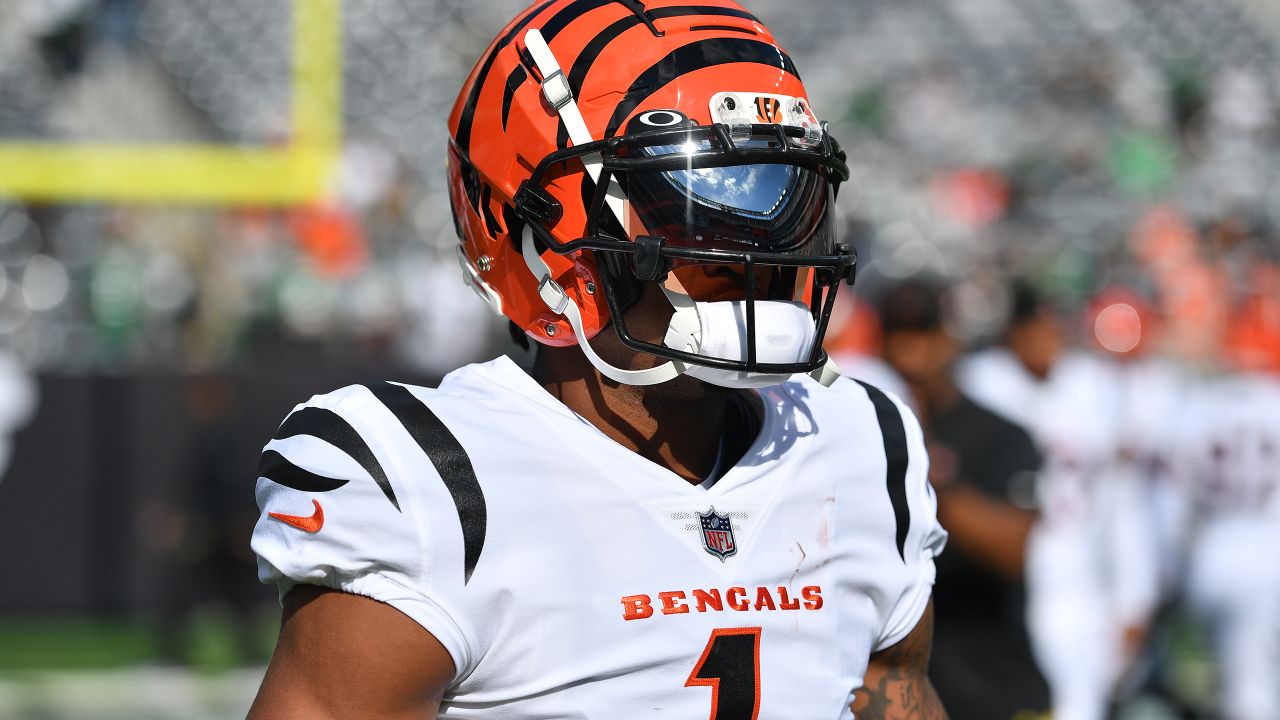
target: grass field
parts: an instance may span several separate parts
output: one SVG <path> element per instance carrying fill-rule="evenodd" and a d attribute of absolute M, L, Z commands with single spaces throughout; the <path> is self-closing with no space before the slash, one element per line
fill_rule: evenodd
<path fill-rule="evenodd" d="M 259 684 L 275 633 L 273 620 L 266 618 L 250 634 L 255 646 L 246 654 L 240 649 L 235 625 L 226 616 L 213 612 L 197 613 L 177 647 L 183 648 L 181 658 L 164 658 L 165 645 L 152 623 L 144 619 L 130 620 L 0 618 L 0 718 L 7 720 L 224 720 L 243 717 Z"/>
<path fill-rule="evenodd" d="M 269 657 L 278 626 L 275 610 L 261 618 L 252 629 L 245 631 L 234 624 L 230 618 L 215 611 L 196 612 L 179 639 L 162 639 L 155 623 L 145 619 L 34 618 L 0 618 L 0 674 L 38 670 L 108 670 L 161 662 L 184 665 L 200 672 L 218 672 L 247 664 L 264 665 Z"/>
<path fill-rule="evenodd" d="M 265 667 L 242 668 L 214 673 L 204 673 L 181 667 L 140 665 L 112 670 L 49 670 L 0 673 L 0 717 L 10 720 L 225 720 L 244 717 L 260 682 Z"/>

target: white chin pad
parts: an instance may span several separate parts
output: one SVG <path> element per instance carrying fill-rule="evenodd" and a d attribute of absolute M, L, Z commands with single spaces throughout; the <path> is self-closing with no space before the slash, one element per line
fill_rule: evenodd
<path fill-rule="evenodd" d="M 746 362 L 748 345 L 746 307 L 744 300 L 706 303 L 694 303 L 692 308 L 680 308 L 672 319 L 665 342 L 668 347 L 718 359 Z M 817 332 L 809 308 L 801 302 L 757 301 L 755 307 L 757 363 L 788 364 L 807 361 Z M 784 382 L 790 375 L 749 374 L 690 365 L 686 373 L 708 382 L 733 387 L 760 387 Z"/>

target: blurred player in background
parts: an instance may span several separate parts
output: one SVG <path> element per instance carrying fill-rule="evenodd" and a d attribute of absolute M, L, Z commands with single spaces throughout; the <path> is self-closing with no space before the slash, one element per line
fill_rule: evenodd
<path fill-rule="evenodd" d="M 946 717 L 926 675 L 931 640 L 933 560 L 947 537 L 936 521 L 922 432 L 907 407 L 874 387 L 840 378 L 821 347 L 838 288 L 853 277 L 854 253 L 835 238 L 834 193 L 849 174 L 841 152 L 816 118 L 791 60 L 757 19 L 739 6 L 552 0 L 528 8 L 497 37 L 464 86 L 452 115 L 448 165 L 461 268 L 468 284 L 537 351 L 530 375 L 506 358 L 461 368 L 433 389 L 378 382 L 316 397 L 290 414 L 263 454 L 257 493 L 263 513 L 253 536 L 262 579 L 279 585 L 284 603 L 282 635 L 250 717 L 703 717 L 738 720 L 772 717 L 921 720 Z"/>
<path fill-rule="evenodd" d="M 271 595 L 250 580 L 256 560 L 244 539 L 251 532 L 256 518 L 255 508 L 242 493 L 244 460 L 245 440 L 235 420 L 236 398 L 233 384 L 221 377 L 196 377 L 189 380 L 184 390 L 187 413 L 196 426 L 173 500 L 151 513 L 150 521 L 159 528 L 166 554 L 164 598 L 158 618 L 158 645 L 165 660 L 176 664 L 191 661 L 196 610 L 206 602 L 213 601 L 231 614 L 235 660 L 242 663 L 257 661 L 260 653 L 255 618 Z"/>
<path fill-rule="evenodd" d="M 1134 546 L 1131 550 L 1156 553 L 1153 558 L 1141 560 L 1143 571 L 1137 576 L 1147 603 L 1153 591 L 1162 603 L 1170 599 L 1181 579 L 1186 528 L 1185 503 L 1186 490 L 1171 472 L 1170 456 L 1176 449 L 1176 431 L 1197 385 L 1197 378 L 1186 366 L 1162 352 L 1162 319 L 1157 305 L 1132 290 L 1117 285 L 1097 293 L 1086 309 L 1085 340 L 1110 358 L 1114 380 L 1116 463 L 1119 491 L 1137 494 L 1123 500 L 1148 506 L 1150 513 L 1114 514 L 1115 519 L 1133 524 L 1154 541 Z M 1124 535 L 1112 535 L 1113 541 L 1124 540 Z M 1134 650 L 1140 637 L 1131 637 Z M 1154 591 L 1150 572 L 1156 572 Z M 1135 559 L 1126 566 L 1131 568 L 1140 561 Z M 1113 578 L 1122 583 L 1133 578 Z"/>
<path fill-rule="evenodd" d="M 1208 629 L 1218 664 L 1219 709 L 1226 720 L 1259 720 L 1280 717 L 1280 585 L 1280 566 L 1272 556 L 1280 542 L 1280 354 L 1275 351 L 1280 318 L 1260 316 L 1259 309 L 1276 298 L 1256 297 L 1240 305 L 1225 334 L 1223 354 L 1227 372 L 1206 378 L 1192 394 L 1185 413 L 1179 419 L 1170 459 L 1173 471 L 1187 490 L 1188 548 L 1185 592 L 1190 608 Z"/>
<path fill-rule="evenodd" d="M 915 409 L 915 398 L 899 374 L 883 358 L 883 332 L 878 311 L 871 303 L 849 294 L 838 297 L 831 323 L 832 328 L 825 346 L 844 376 L 864 381 L 898 397 Z"/>
<path fill-rule="evenodd" d="M 1027 561 L 1030 630 L 1035 651 L 1052 693 L 1054 717 L 1066 720 L 1095 720 L 1105 717 L 1116 688 L 1139 652 L 1158 598 L 1158 570 L 1154 532 L 1141 482 L 1121 464 L 1119 449 L 1124 399 L 1119 392 L 1114 367 L 1103 358 L 1078 350 L 1068 350 L 1059 321 L 1052 310 L 1029 285 L 1019 284 L 1012 291 L 1012 311 L 1004 345 L 975 353 L 961 366 L 960 385 L 976 399 L 1029 429 L 1046 458 L 1037 489 L 1041 514 L 1030 540 Z"/>
<path fill-rule="evenodd" d="M 11 458 L 13 448 L 11 435 L 16 432 L 32 418 L 38 405 L 38 390 L 35 382 L 28 371 L 5 349 L 0 346 L 0 480 L 2 480 Z"/>
<path fill-rule="evenodd" d="M 962 345 L 944 327 L 944 285 L 927 281 L 909 281 L 892 288 L 881 301 L 884 358 L 907 381 L 923 426 L 931 460 L 931 480 L 938 493 L 938 516 L 950 534 L 950 550 L 937 561 L 935 649 L 929 673 L 953 720 L 1006 720 L 1041 714 L 1049 708 L 1049 692 L 1032 656 L 1025 623 L 1024 559 L 1028 536 L 1035 520 L 1034 483 L 1041 460 L 1028 432 L 968 399 L 957 387 L 952 373 Z"/>

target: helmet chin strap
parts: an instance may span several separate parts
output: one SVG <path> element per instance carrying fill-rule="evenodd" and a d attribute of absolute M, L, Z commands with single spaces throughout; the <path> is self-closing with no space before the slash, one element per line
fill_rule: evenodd
<path fill-rule="evenodd" d="M 552 311 L 568 320 L 584 353 L 595 368 L 611 380 L 632 385 L 652 385 L 668 381 L 686 373 L 703 381 L 728 387 L 759 387 L 783 383 L 790 376 L 729 371 L 672 361 L 647 370 L 634 371 L 618 368 L 606 362 L 595 353 L 584 331 L 580 310 L 553 278 L 549 268 L 536 251 L 531 228 L 525 227 L 522 239 L 522 254 L 529 269 L 539 281 L 539 294 Z M 563 121 L 573 145 L 588 145 L 593 139 L 559 64 L 539 30 L 535 28 L 525 33 L 525 45 L 543 78 L 542 87 L 543 96 Z M 668 335 L 689 339 L 685 344 L 695 353 L 700 343 L 701 320 L 693 300 L 686 295 L 674 292 L 664 287 L 664 292 L 675 309 Z M 610 179 L 605 202 L 623 227 L 628 227 L 625 196 L 615 179 Z M 830 359 L 825 366 L 811 373 L 811 377 L 829 387 L 841 374 Z M 599 183 L 603 164 L 599 154 L 583 158 L 586 170 L 594 182 Z"/>
<path fill-rule="evenodd" d="M 563 121 L 569 138 L 575 146 L 585 145 L 595 141 L 592 136 L 561 67 L 539 29 L 535 28 L 525 33 L 525 45 L 543 78 L 542 91 L 545 99 Z M 625 195 L 616 180 L 611 178 L 606 191 L 606 203 L 623 228 L 627 227 L 627 214 L 625 210 Z M 603 163 L 600 154 L 593 154 L 582 158 L 586 170 L 594 183 L 599 184 Z"/>
<path fill-rule="evenodd" d="M 645 370 L 625 370 L 612 365 L 599 356 L 591 346 L 583 327 L 580 309 L 552 277 L 551 272 L 536 250 L 531 229 L 526 225 L 522 237 L 522 255 L 533 276 L 539 279 L 538 291 L 540 296 L 552 311 L 568 320 L 578 340 L 578 344 L 593 366 L 605 376 L 617 382 L 639 386 L 655 385 L 674 379 L 684 373 L 689 367 L 683 363 L 669 361 L 656 367 Z"/>

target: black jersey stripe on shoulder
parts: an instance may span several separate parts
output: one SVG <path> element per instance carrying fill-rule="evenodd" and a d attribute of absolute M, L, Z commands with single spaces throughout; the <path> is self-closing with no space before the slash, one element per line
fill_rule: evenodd
<path fill-rule="evenodd" d="M 453 434 L 426 404 L 421 401 L 403 386 L 385 382 L 365 385 L 397 418 L 424 452 L 442 479 L 455 504 L 463 536 L 464 558 L 464 582 L 469 582 L 482 551 L 487 531 L 487 505 L 469 456 Z"/>
<path fill-rule="evenodd" d="M 354 428 L 341 416 L 329 409 L 314 407 L 305 407 L 289 415 L 273 438 L 279 440 L 301 435 L 315 437 L 335 447 L 356 461 L 372 478 L 396 509 L 400 510 L 397 498 L 385 471 L 369 446 Z"/>
<path fill-rule="evenodd" d="M 861 381 L 857 381 L 865 390 L 874 407 L 881 430 L 886 459 L 886 484 L 896 523 L 896 543 L 900 556 L 905 562 L 905 543 L 910 527 L 910 515 L 907 501 L 905 481 L 909 457 L 904 423 L 897 405 L 879 389 Z"/>
<path fill-rule="evenodd" d="M 709 67 L 734 63 L 754 63 L 775 67 L 798 78 L 798 72 L 791 58 L 772 44 L 756 40 L 732 37 L 718 37 L 690 43 L 677 48 L 644 72 L 635 80 L 613 113 L 605 134 L 606 138 L 613 137 L 626 118 L 647 98 L 681 76 Z"/>
<path fill-rule="evenodd" d="M 587 74 L 599 57 L 610 44 L 628 30 L 641 24 L 642 20 L 634 15 L 629 15 L 611 24 L 593 38 L 579 54 L 566 77 L 574 96 L 579 97 Z M 743 10 L 713 6 L 670 6 L 646 11 L 650 19 L 654 21 L 664 18 L 701 15 L 736 17 L 758 22 L 756 17 Z M 561 118 L 558 129 L 557 146 L 562 149 L 568 146 L 568 129 Z"/>
<path fill-rule="evenodd" d="M 295 465 L 276 451 L 270 449 L 263 452 L 259 465 L 259 476 L 286 487 L 304 492 L 320 493 L 333 491 L 347 484 L 348 480 L 331 478 L 313 473 Z"/>

